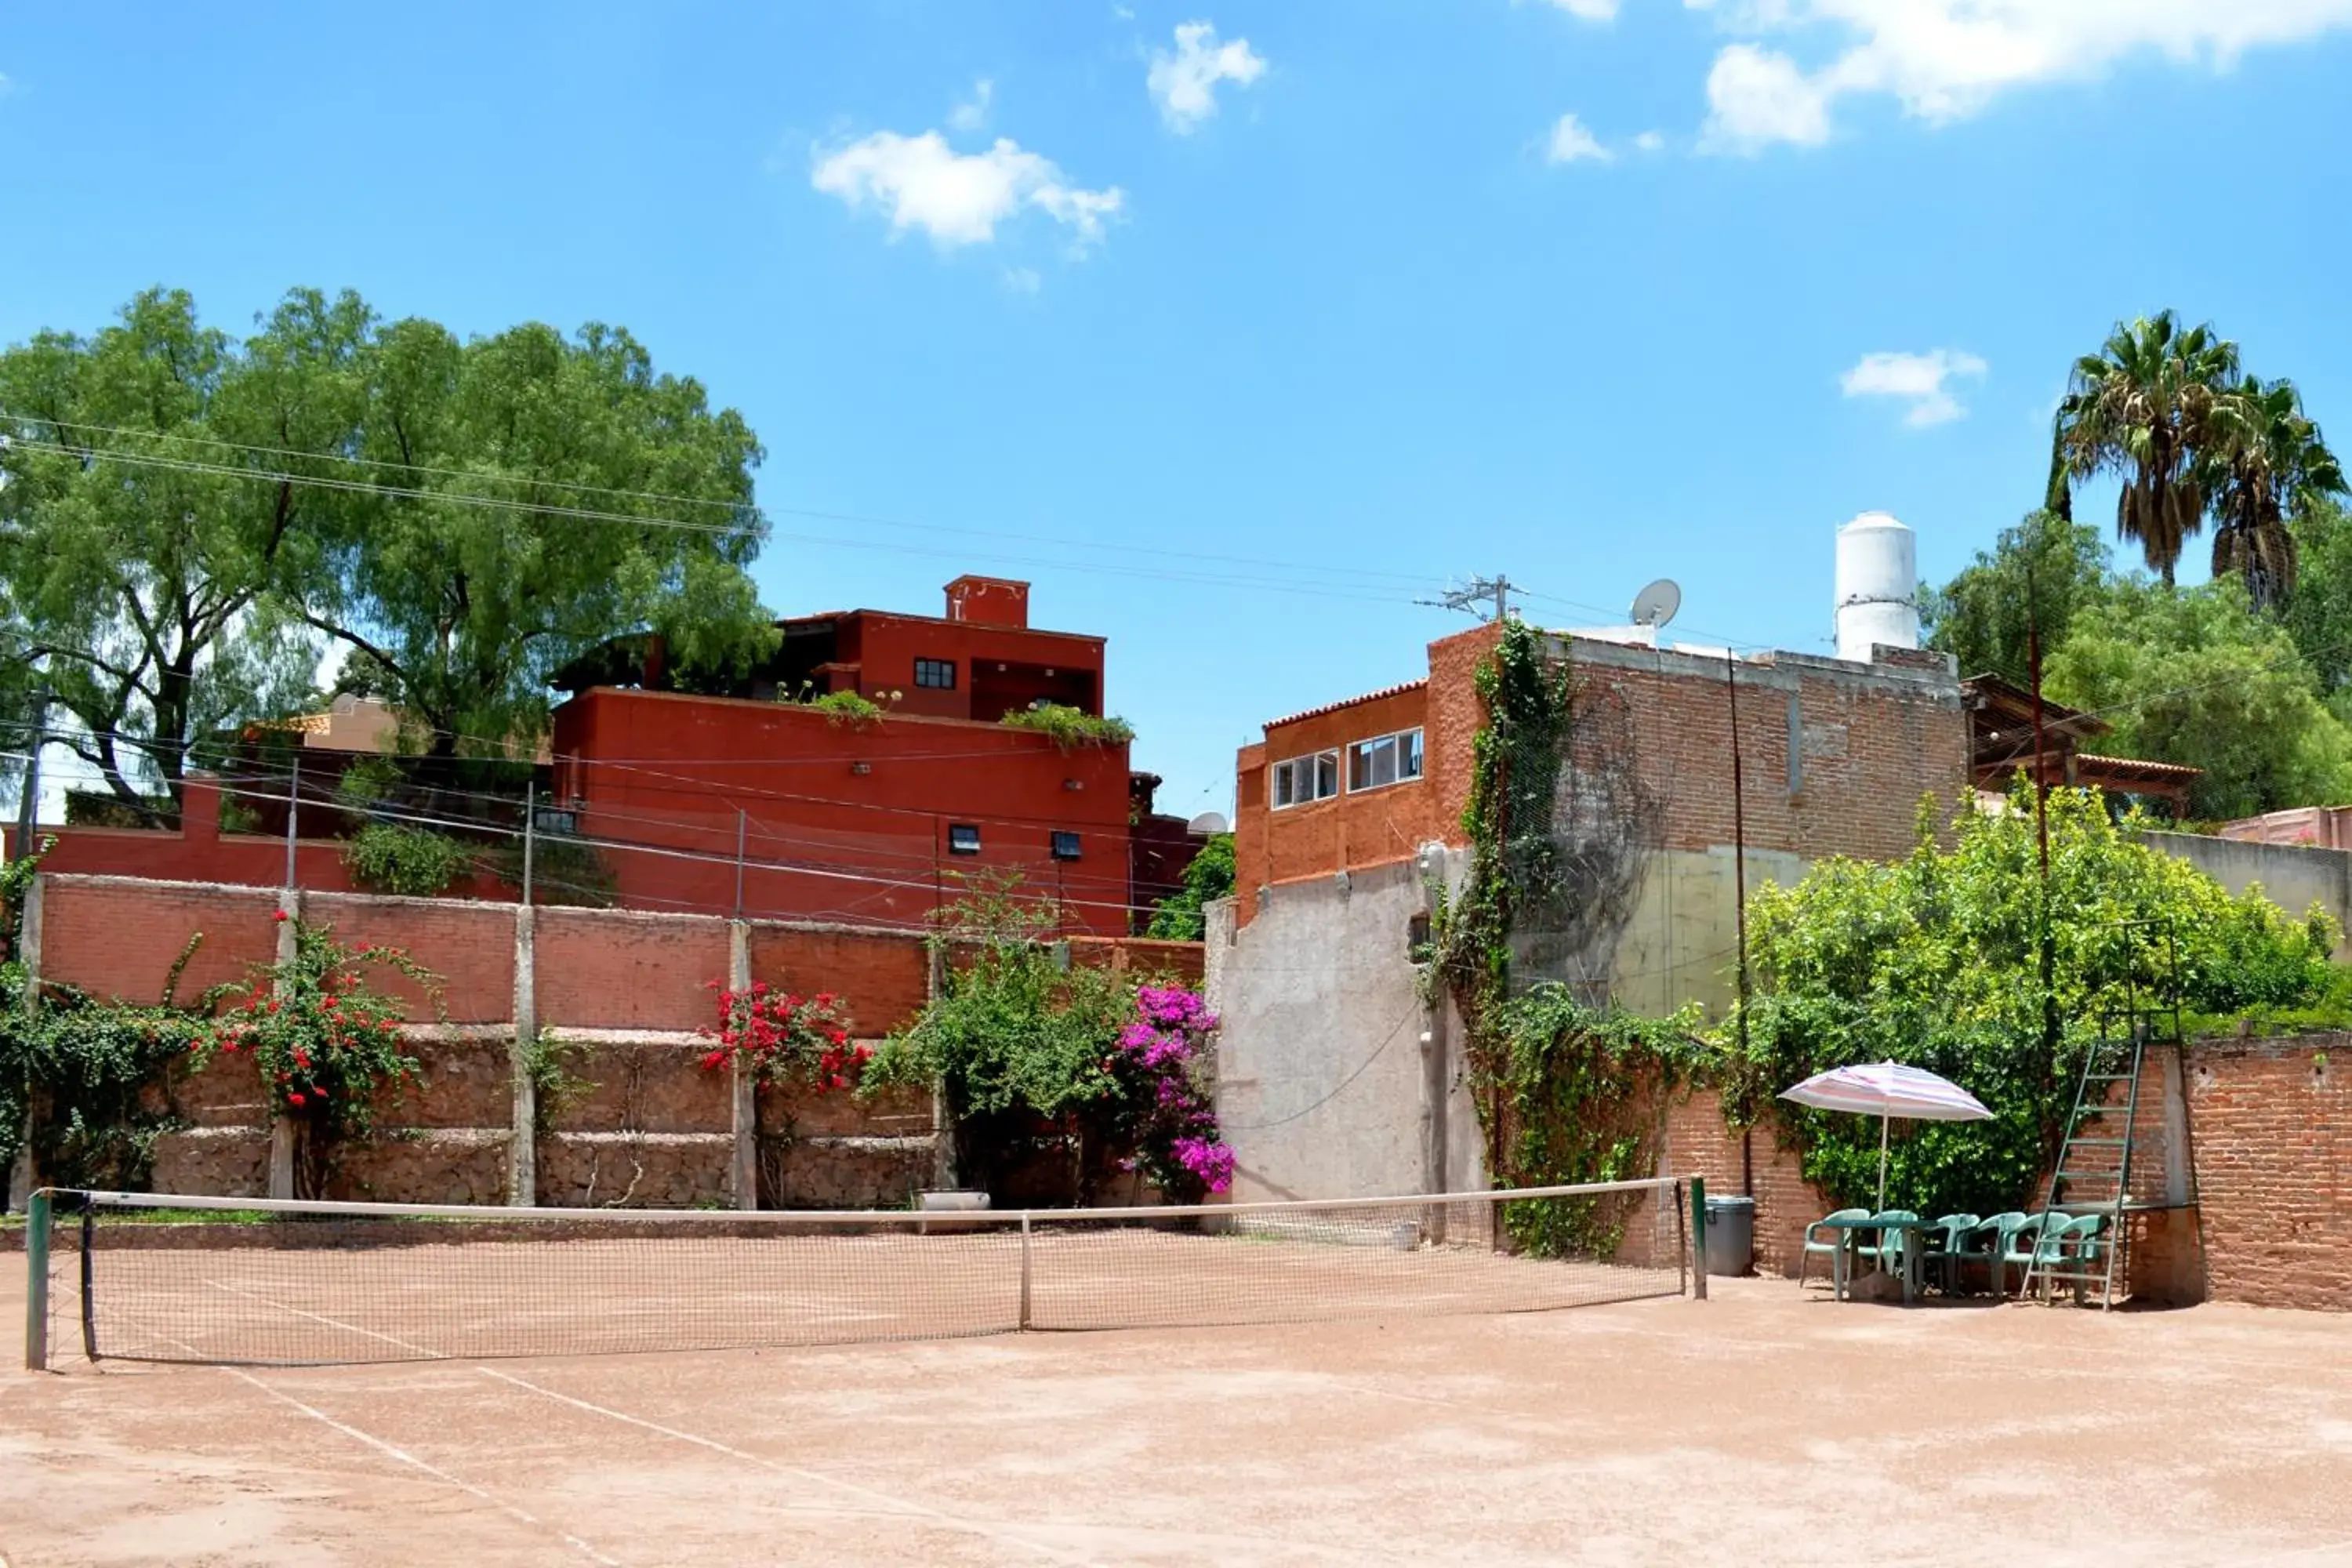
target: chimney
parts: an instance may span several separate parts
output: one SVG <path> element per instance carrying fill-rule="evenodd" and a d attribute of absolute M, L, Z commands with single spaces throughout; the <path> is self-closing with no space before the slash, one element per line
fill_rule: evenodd
<path fill-rule="evenodd" d="M 1029 583 L 972 574 L 965 574 L 945 585 L 946 618 L 950 620 L 1023 629 L 1027 628 Z"/>

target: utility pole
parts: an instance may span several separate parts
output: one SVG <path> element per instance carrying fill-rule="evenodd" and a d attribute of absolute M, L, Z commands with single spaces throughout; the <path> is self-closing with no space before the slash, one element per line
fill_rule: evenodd
<path fill-rule="evenodd" d="M 18 858 L 28 856 L 34 852 L 40 785 L 40 756 L 46 739 L 46 710 L 50 699 L 50 693 L 44 689 L 32 692 L 33 713 L 16 846 Z"/>
<path fill-rule="evenodd" d="M 523 831 L 521 891 L 521 904 L 528 909 L 531 903 L 533 873 L 534 869 L 535 785 L 535 781 L 527 781 Z"/>
<path fill-rule="evenodd" d="M 1738 1043 L 1741 1062 L 1748 1061 L 1748 1019 L 1750 990 L 1745 914 L 1746 889 L 1745 874 L 1744 785 L 1737 693 L 1737 654 L 1726 649 L 1727 689 L 1730 731 L 1731 773 L 1734 813 L 1735 921 L 1738 964 Z M 1752 1129 L 1742 1130 L 1742 1193 L 1753 1196 Z M 1801 737 L 1791 735 L 1791 745 L 1800 744 Z"/>
<path fill-rule="evenodd" d="M 1517 585 L 1510 584 L 1506 574 L 1498 574 L 1491 578 L 1474 576 L 1465 587 L 1446 592 L 1440 599 L 1415 601 L 1423 605 L 1480 615 L 1482 619 L 1499 622 L 1509 615 L 1509 595 Z M 1483 612 L 1480 605 L 1491 601 L 1491 613 Z"/>

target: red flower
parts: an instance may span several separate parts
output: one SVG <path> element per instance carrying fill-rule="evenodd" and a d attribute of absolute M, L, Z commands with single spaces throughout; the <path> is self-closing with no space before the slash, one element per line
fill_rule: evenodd
<path fill-rule="evenodd" d="M 275 911 L 273 917 L 274 921 L 280 923 L 287 921 L 289 918 L 289 912 L 281 909 Z"/>
<path fill-rule="evenodd" d="M 728 1054 L 724 1049 L 710 1051 L 702 1058 L 701 1064 L 705 1069 L 714 1069 L 722 1065 L 726 1059 Z"/>
<path fill-rule="evenodd" d="M 289 1100 L 291 1105 L 301 1108 L 305 1103 L 305 1095 L 298 1090 L 289 1093 Z"/>

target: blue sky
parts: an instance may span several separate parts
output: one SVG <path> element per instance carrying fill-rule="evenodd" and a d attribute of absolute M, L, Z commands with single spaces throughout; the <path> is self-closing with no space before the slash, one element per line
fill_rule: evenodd
<path fill-rule="evenodd" d="M 91 330 L 142 286 L 186 286 L 215 321 L 237 327 L 292 284 L 357 288 L 381 310 L 488 332 L 522 320 L 618 321 L 748 416 L 768 447 L 759 489 L 779 531 L 757 571 L 772 606 L 934 608 L 940 584 L 965 568 L 1032 577 L 1039 623 L 1110 637 L 1110 705 L 1139 727 L 1137 763 L 1166 773 L 1168 809 L 1225 808 L 1234 752 L 1265 717 L 1419 674 L 1424 641 L 1467 621 L 1412 604 L 1471 574 L 1507 571 L 1548 625 L 1606 622 L 1654 575 L 1682 581 L 1685 638 L 1827 650 L 1832 530 L 1859 510 L 1889 509 L 1919 530 L 1923 574 L 1939 579 L 2036 501 L 2064 369 L 2119 318 L 2171 305 L 2241 341 L 2251 370 L 2295 378 L 2323 425 L 2352 429 L 2343 169 L 2352 147 L 2352 0 L 1348 0 L 644 5 L 409 5 L 396 23 L 349 7 L 0 4 L 0 342 L 47 326 Z"/>

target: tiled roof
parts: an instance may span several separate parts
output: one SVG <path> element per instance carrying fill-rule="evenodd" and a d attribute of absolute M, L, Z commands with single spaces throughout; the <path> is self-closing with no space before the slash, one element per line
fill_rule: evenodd
<path fill-rule="evenodd" d="M 1401 683 L 1351 698 L 1328 703 L 1265 721 L 1263 728 L 1269 730 L 1315 718 L 1369 702 L 1426 688 L 1426 678 Z"/>

